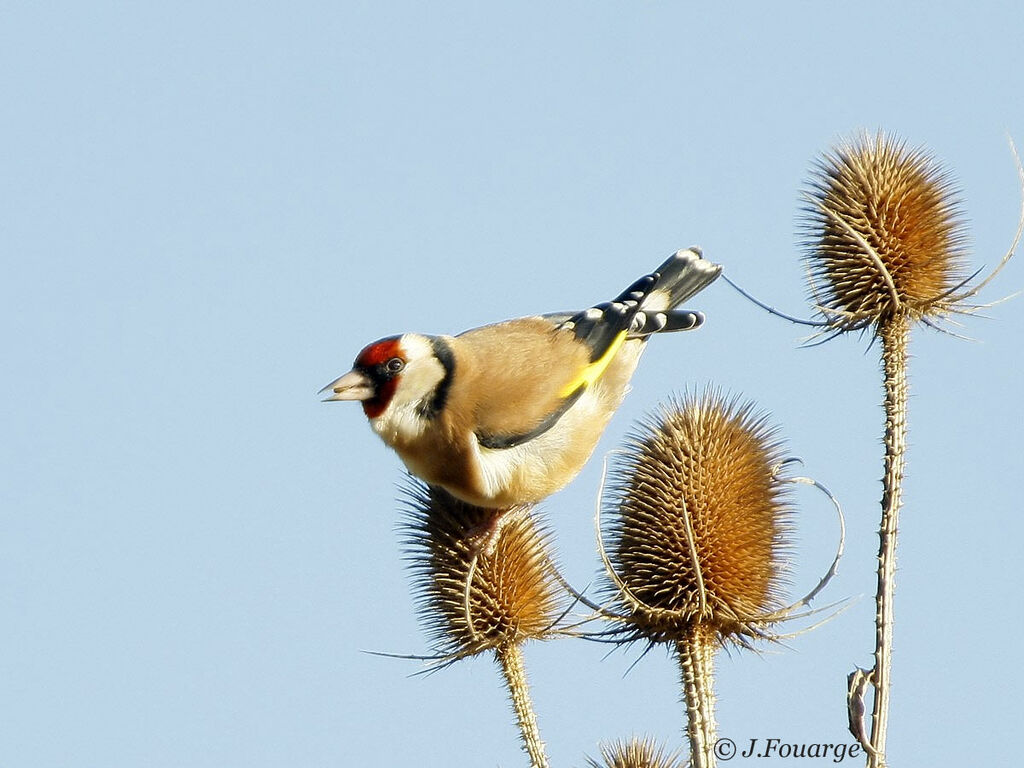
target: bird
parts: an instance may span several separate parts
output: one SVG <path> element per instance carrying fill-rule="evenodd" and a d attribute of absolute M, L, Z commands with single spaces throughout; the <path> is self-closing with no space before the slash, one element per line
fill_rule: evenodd
<path fill-rule="evenodd" d="M 331 392 L 323 401 L 359 401 L 374 432 L 397 453 L 411 474 L 465 502 L 486 509 L 504 509 L 535 503 L 566 486 L 580 472 L 624 397 L 647 341 L 656 333 L 698 329 L 706 320 L 702 312 L 676 308 L 716 280 L 723 267 L 704 258 L 698 247 L 678 250 L 656 270 L 638 279 L 614 299 L 576 312 L 563 312 L 513 319 L 468 330 L 455 336 L 409 333 L 383 338 L 361 349 L 351 370 L 324 387 L 319 393 Z"/>

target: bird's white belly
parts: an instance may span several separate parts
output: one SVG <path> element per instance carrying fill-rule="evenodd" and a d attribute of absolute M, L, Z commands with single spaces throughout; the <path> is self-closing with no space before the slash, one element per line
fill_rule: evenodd
<path fill-rule="evenodd" d="M 476 445 L 477 459 L 482 482 L 483 495 L 495 501 L 488 506 L 503 507 L 540 500 L 564 487 L 577 475 L 592 454 L 614 410 L 607 407 L 606 401 L 610 394 L 619 402 L 625 393 L 624 388 L 614 395 L 598 384 L 586 391 L 561 419 L 550 429 L 541 435 L 518 446 L 504 449 L 490 449 Z"/>

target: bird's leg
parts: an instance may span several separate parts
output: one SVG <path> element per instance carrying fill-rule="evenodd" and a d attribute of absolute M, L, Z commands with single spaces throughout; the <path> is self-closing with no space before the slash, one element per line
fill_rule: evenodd
<path fill-rule="evenodd" d="M 526 511 L 524 507 L 512 507 L 511 508 L 489 509 L 484 511 L 487 513 L 481 522 L 467 529 L 465 538 L 474 557 L 489 557 L 493 555 L 505 526 L 510 522 L 519 518 L 520 514 Z"/>
<path fill-rule="evenodd" d="M 471 605 L 471 594 L 474 577 L 481 558 L 490 558 L 496 550 L 502 531 L 506 524 L 518 516 L 515 511 L 522 508 L 487 509 L 480 508 L 484 513 L 483 519 L 478 523 L 467 528 L 464 534 L 464 541 L 468 544 L 470 560 L 464 587 L 463 602 L 464 616 L 467 626 L 474 641 L 478 639 L 474 626 Z"/>

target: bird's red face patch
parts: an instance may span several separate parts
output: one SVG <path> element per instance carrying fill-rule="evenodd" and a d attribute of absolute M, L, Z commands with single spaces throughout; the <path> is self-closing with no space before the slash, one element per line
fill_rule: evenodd
<path fill-rule="evenodd" d="M 356 359 L 355 366 L 361 368 L 367 368 L 386 363 L 394 357 L 402 358 L 400 338 L 396 336 L 383 339 L 369 345 L 362 350 Z"/>
<path fill-rule="evenodd" d="M 362 402 L 364 411 L 368 418 L 376 418 L 385 411 L 396 390 L 401 372 L 405 364 L 405 358 L 401 348 L 399 336 L 382 339 L 364 348 L 356 358 L 354 369 L 360 370 L 370 378 L 374 385 L 375 393 L 373 397 Z"/>

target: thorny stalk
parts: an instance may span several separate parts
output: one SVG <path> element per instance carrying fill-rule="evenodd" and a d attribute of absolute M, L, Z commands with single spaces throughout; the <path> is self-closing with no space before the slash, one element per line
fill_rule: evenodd
<path fill-rule="evenodd" d="M 716 740 L 716 726 L 714 710 L 714 659 L 716 638 L 714 630 L 703 623 L 695 623 L 687 637 L 676 644 L 687 713 L 687 734 L 690 744 L 690 765 L 694 768 L 714 768 L 716 761 L 714 749 Z"/>
<path fill-rule="evenodd" d="M 889 712 L 891 659 L 893 628 L 893 601 L 895 582 L 897 531 L 901 501 L 907 426 L 907 385 L 906 364 L 910 319 L 905 313 L 896 313 L 879 327 L 879 333 L 882 343 L 882 355 L 885 380 L 885 450 L 881 526 L 880 524 L 876 602 L 876 630 L 875 663 L 871 678 L 874 691 L 868 768 L 884 768 L 887 729 Z"/>
<path fill-rule="evenodd" d="M 523 748 L 529 756 L 532 768 L 550 768 L 544 749 L 544 745 L 541 740 L 536 717 L 529 692 L 524 662 L 520 645 L 513 643 L 495 650 L 496 656 L 500 664 L 508 688 L 513 709 L 519 726 Z"/>

